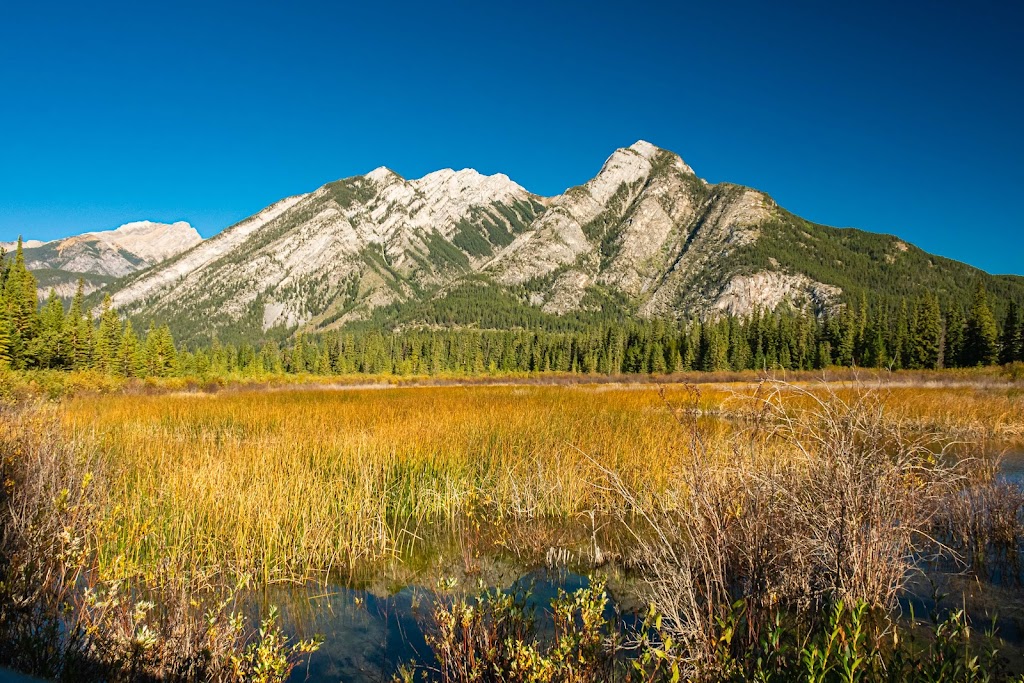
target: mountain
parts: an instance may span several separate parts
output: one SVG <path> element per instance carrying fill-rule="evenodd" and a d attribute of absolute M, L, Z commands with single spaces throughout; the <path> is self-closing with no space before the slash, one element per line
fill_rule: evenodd
<path fill-rule="evenodd" d="M 200 243 L 203 239 L 192 226 L 183 221 L 170 224 L 147 221 L 139 221 L 125 224 L 113 230 L 85 233 L 48 242 L 29 240 L 23 242 L 23 252 L 27 267 L 36 274 L 41 294 L 45 295 L 52 287 L 61 297 L 72 296 L 80 277 L 85 283 L 86 291 L 93 291 L 118 278 L 155 265 Z M 0 247 L 12 255 L 17 243 L 0 243 Z"/>
<path fill-rule="evenodd" d="M 730 183 L 708 184 L 677 155 L 642 141 L 614 152 L 591 181 L 550 199 L 534 195 L 503 175 L 484 176 L 472 170 L 442 170 L 411 181 L 385 168 L 327 184 L 311 193 L 286 198 L 163 263 L 108 285 L 115 305 L 131 317 L 168 322 L 179 339 L 202 342 L 215 333 L 225 340 L 248 340 L 357 325 L 387 327 L 431 324 L 500 326 L 559 325 L 611 316 L 651 318 L 741 314 L 786 303 L 822 312 L 864 292 L 875 297 L 898 297 L 933 292 L 945 300 L 965 302 L 979 277 L 998 298 L 1024 300 L 1024 277 L 991 276 L 964 264 L 927 254 L 895 237 L 813 224 L 782 209 L 766 193 Z"/>
<path fill-rule="evenodd" d="M 23 248 L 33 248 L 43 246 L 47 242 L 39 240 L 23 240 Z M 13 252 L 17 246 L 17 241 L 13 241 L 9 242 L 0 242 L 0 249 L 3 249 L 6 253 Z"/>
<path fill-rule="evenodd" d="M 300 324 L 317 328 L 348 321 L 386 304 L 417 299 L 469 273 L 477 271 L 497 252 L 508 245 L 544 211 L 544 202 L 503 175 L 485 176 L 471 170 L 441 170 L 410 182 L 384 167 L 370 173 L 330 183 L 309 194 L 286 198 L 153 270 L 126 281 L 112 291 L 115 305 L 129 313 L 169 320 L 176 331 L 188 328 L 216 331 L 234 327 L 256 336 L 271 328 L 290 328 Z"/>

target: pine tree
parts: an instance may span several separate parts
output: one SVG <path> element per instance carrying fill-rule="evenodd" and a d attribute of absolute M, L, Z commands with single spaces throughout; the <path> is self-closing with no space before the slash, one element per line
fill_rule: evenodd
<path fill-rule="evenodd" d="M 177 352 L 173 337 L 168 325 L 164 324 L 159 330 L 158 335 L 158 346 L 164 365 L 164 374 L 161 376 L 171 376 L 177 371 L 178 365 Z"/>
<path fill-rule="evenodd" d="M 1024 338 L 1021 337 L 1024 330 L 1024 320 L 1022 320 L 1019 308 L 1015 301 L 1010 301 L 1007 314 L 1004 324 L 1001 342 L 1000 363 L 1007 364 L 1017 361 L 1024 361 Z"/>
<path fill-rule="evenodd" d="M 79 279 L 75 295 L 72 300 L 71 306 L 65 321 L 64 329 L 65 337 L 65 349 L 67 357 L 67 366 L 76 370 L 88 369 L 92 362 L 92 353 L 93 331 L 91 318 L 84 310 L 84 281 Z"/>
<path fill-rule="evenodd" d="M 742 325 L 734 318 L 730 318 L 729 331 L 729 363 L 733 370 L 744 370 L 749 368 L 750 364 L 750 348 Z"/>
<path fill-rule="evenodd" d="M 305 351 L 305 343 L 303 334 L 297 335 L 295 344 L 293 350 L 289 371 L 296 374 L 300 374 L 306 372 Z"/>
<path fill-rule="evenodd" d="M 818 344 L 816 367 L 819 369 L 827 368 L 833 365 L 834 361 L 830 342 L 828 340 L 824 340 Z"/>
<path fill-rule="evenodd" d="M 999 349 L 998 343 L 999 339 L 997 324 L 989 306 L 987 294 L 983 284 L 979 282 L 976 289 L 974 299 L 968 317 L 965 333 L 965 350 L 966 366 L 982 366 L 993 365 L 998 361 Z"/>
<path fill-rule="evenodd" d="M 886 367 L 889 361 L 885 344 L 885 339 L 882 321 L 873 318 L 868 327 L 866 334 L 866 343 L 864 363 L 866 367 L 882 368 Z"/>
<path fill-rule="evenodd" d="M 957 305 L 953 305 L 947 312 L 945 330 L 946 328 L 944 358 L 946 367 L 960 367 L 965 365 L 965 319 L 961 308 Z"/>
<path fill-rule="evenodd" d="M 19 236 L 14 262 L 10 267 L 5 269 L 4 288 L 4 297 L 9 318 L 11 339 L 10 348 L 12 364 L 16 367 L 25 367 L 28 361 L 27 354 L 29 345 L 37 333 L 39 324 L 37 287 L 35 277 L 26 269 L 21 239 Z"/>
<path fill-rule="evenodd" d="M 697 357 L 700 345 L 698 325 L 692 321 L 688 324 L 686 333 L 684 337 L 681 367 L 682 371 L 690 371 L 695 369 L 697 364 Z"/>
<path fill-rule="evenodd" d="M 848 305 L 841 321 L 837 360 L 839 365 L 844 366 L 852 366 L 855 362 L 855 353 L 857 333 L 857 316 Z"/>
<path fill-rule="evenodd" d="M 268 373 L 279 374 L 283 371 L 280 349 L 277 343 L 272 341 L 267 341 L 262 347 L 260 353 L 263 370 Z"/>
<path fill-rule="evenodd" d="M 39 334 L 33 342 L 31 354 L 40 368 L 62 368 L 67 367 L 68 363 L 66 344 L 65 320 L 64 307 L 52 288 L 40 316 L 40 327 Z"/>
<path fill-rule="evenodd" d="M 720 325 L 707 321 L 701 327 L 700 361 L 702 371 L 719 371 L 728 369 L 728 339 L 723 337 Z"/>
<path fill-rule="evenodd" d="M 116 363 L 122 340 L 122 327 L 120 318 L 113 308 L 111 298 L 108 293 L 104 299 L 99 321 L 99 328 L 95 338 L 93 358 L 93 366 L 98 370 L 105 373 L 113 373 L 117 370 Z"/>
<path fill-rule="evenodd" d="M 909 353 L 910 323 L 908 309 L 906 299 L 900 301 L 900 307 L 894 332 L 893 341 L 890 347 L 892 350 L 892 365 L 893 369 L 901 369 L 907 366 L 909 358 Z"/>
<path fill-rule="evenodd" d="M 172 375 L 177 367 L 177 355 L 172 336 L 167 325 L 157 328 L 151 323 L 147 332 L 143 348 L 143 355 L 146 375 L 154 377 L 166 377 Z"/>
<path fill-rule="evenodd" d="M 12 361 L 11 346 L 11 327 L 8 314 L 4 307 L 0 304 L 0 368 L 5 369 L 10 367 Z M 0 294 L 1 299 L 3 294 Z"/>
<path fill-rule="evenodd" d="M 868 340 L 869 308 L 866 292 L 861 291 L 860 302 L 858 309 L 854 359 L 855 363 L 859 365 L 865 365 L 864 359 L 867 351 Z"/>
<path fill-rule="evenodd" d="M 332 374 L 332 368 L 329 350 L 327 344 L 321 344 L 318 356 L 317 369 L 318 374 L 323 375 L 328 375 Z"/>
<path fill-rule="evenodd" d="M 660 341 L 655 340 L 651 346 L 649 365 L 648 363 L 649 372 L 653 374 L 664 374 L 667 370 L 667 365 L 665 361 L 665 351 Z"/>
<path fill-rule="evenodd" d="M 139 377 L 145 375 L 146 367 L 141 345 L 137 336 L 134 332 L 131 320 L 125 322 L 118 351 L 115 372 L 120 375 L 127 377 Z"/>
<path fill-rule="evenodd" d="M 937 298 L 933 295 L 928 295 L 918 304 L 915 319 L 915 326 L 910 344 L 911 358 L 910 367 L 921 369 L 934 369 L 939 367 L 943 332 L 941 314 Z"/>

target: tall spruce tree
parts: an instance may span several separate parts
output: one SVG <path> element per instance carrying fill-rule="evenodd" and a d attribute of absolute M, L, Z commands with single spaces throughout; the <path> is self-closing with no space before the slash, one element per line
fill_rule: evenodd
<path fill-rule="evenodd" d="M 965 350 L 966 366 L 983 366 L 992 365 L 998 362 L 999 352 L 999 333 L 995 318 L 991 311 L 986 291 L 983 284 L 979 281 L 976 288 L 974 297 L 967 321 L 965 332 Z"/>
<path fill-rule="evenodd" d="M 5 369 L 10 367 L 13 359 L 11 345 L 11 328 L 9 316 L 3 304 L 2 297 L 2 292 L 0 292 L 0 368 Z"/>
<path fill-rule="evenodd" d="M 117 374 L 127 377 L 136 377 L 143 376 L 146 371 L 145 360 L 141 344 L 133 329 L 131 320 L 125 322 L 117 354 L 116 369 Z"/>
<path fill-rule="evenodd" d="M 938 368 L 942 350 L 941 346 L 943 334 L 941 314 L 938 299 L 934 295 L 928 294 L 918 303 L 915 319 L 915 327 L 911 342 L 911 362 L 910 367 L 921 369 L 933 369 Z"/>
<path fill-rule="evenodd" d="M 113 308 L 111 298 L 108 293 L 104 299 L 99 320 L 99 328 L 95 336 L 93 359 L 94 368 L 104 373 L 113 374 L 116 370 L 116 365 L 122 341 L 122 326 L 120 318 Z"/>
<path fill-rule="evenodd" d="M 1004 323 L 1001 341 L 1000 362 L 1006 364 L 1018 361 L 1024 361 L 1024 322 L 1017 302 L 1011 300 Z"/>
<path fill-rule="evenodd" d="M 10 324 L 12 364 L 16 367 L 25 367 L 28 360 L 28 345 L 38 331 L 39 320 L 37 287 L 35 277 L 26 268 L 23 251 L 22 240 L 19 236 L 17 243 L 14 262 L 4 273 L 3 291 Z"/>
<path fill-rule="evenodd" d="M 63 305 L 52 288 L 40 315 L 39 335 L 33 341 L 31 354 L 40 368 L 68 368 L 68 360 L 66 350 L 65 314 Z"/>
<path fill-rule="evenodd" d="M 965 328 L 966 322 L 962 311 L 959 305 L 954 304 L 947 310 L 945 328 L 946 330 L 944 356 L 946 367 L 960 367 L 965 365 Z"/>

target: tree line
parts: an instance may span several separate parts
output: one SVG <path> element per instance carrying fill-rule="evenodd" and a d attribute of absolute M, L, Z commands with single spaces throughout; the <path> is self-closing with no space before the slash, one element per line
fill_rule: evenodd
<path fill-rule="evenodd" d="M 124 322 L 113 308 L 108 295 L 97 317 L 84 304 L 83 284 L 81 280 L 68 310 L 53 290 L 40 306 L 35 276 L 26 268 L 20 239 L 14 259 L 9 261 L 0 255 L 0 365 L 21 369 L 94 370 L 108 374 L 130 377 L 169 377 L 177 372 L 179 352 L 167 326 L 151 326 L 142 336 L 136 333 L 130 321 Z"/>
<path fill-rule="evenodd" d="M 260 346 L 213 343 L 191 349 L 177 346 L 168 327 L 152 325 L 141 335 L 113 309 L 108 295 L 97 313 L 86 308 L 81 282 L 67 310 L 54 291 L 40 306 L 35 278 L 27 268 L 19 245 L 14 259 L 0 261 L 0 364 L 17 369 L 92 370 L 123 377 L 208 376 L 223 375 L 389 373 L 402 375 L 531 372 L 599 373 L 603 374 L 764 369 L 812 370 L 835 366 L 911 369 L 985 366 L 1024 361 L 1024 317 L 1017 302 L 1010 302 L 1004 320 L 997 321 L 988 295 L 980 282 L 968 309 L 952 303 L 944 309 L 933 294 L 911 299 L 869 301 L 866 297 L 820 316 L 787 306 L 742 317 L 726 315 L 706 320 L 610 321 L 581 330 L 564 331 L 410 327 L 391 333 L 369 330 L 298 335 L 284 348 L 271 341 Z"/>

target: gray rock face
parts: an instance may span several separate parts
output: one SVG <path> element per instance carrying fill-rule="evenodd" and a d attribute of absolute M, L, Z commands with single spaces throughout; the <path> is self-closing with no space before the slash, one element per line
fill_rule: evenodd
<path fill-rule="evenodd" d="M 723 312 L 745 315 L 757 308 L 773 308 L 785 301 L 819 308 L 842 294 L 839 288 L 820 284 L 803 275 L 777 272 L 765 281 L 721 269 L 735 249 L 758 242 L 762 226 L 780 216 L 778 208 L 769 196 L 752 189 L 726 184 L 711 186 L 701 180 L 679 156 L 641 141 L 628 148 L 616 151 L 593 180 L 550 201 L 550 210 L 486 267 L 502 282 L 521 284 L 555 273 L 552 286 L 531 300 L 548 312 L 565 313 L 578 308 L 589 286 L 598 286 L 627 295 L 642 316 L 708 315 Z"/>
<path fill-rule="evenodd" d="M 86 233 L 49 242 L 27 241 L 24 250 L 26 265 L 31 269 L 52 269 L 116 277 L 123 276 L 161 262 L 188 249 L 202 241 L 197 231 L 186 222 L 167 224 L 148 221 L 140 221 L 123 225 L 114 230 Z"/>
<path fill-rule="evenodd" d="M 473 271 L 527 228 L 545 208 L 539 199 L 503 175 L 485 176 L 471 170 L 442 170 L 410 182 L 384 167 L 367 174 L 330 183 L 313 192 L 285 199 L 227 230 L 163 266 L 144 273 L 113 293 L 114 305 L 130 313 L 144 311 L 157 315 L 209 316 L 210 321 L 236 322 L 244 318 L 258 319 L 261 329 L 308 324 L 318 327 L 336 325 L 384 305 L 420 296 Z"/>
<path fill-rule="evenodd" d="M 582 308 L 590 291 L 599 290 L 623 297 L 640 316 L 714 315 L 724 311 L 740 313 L 789 301 L 798 305 L 824 305 L 842 292 L 797 272 L 751 273 L 731 263 L 734 251 L 757 243 L 765 227 L 784 213 L 762 192 L 730 184 L 708 185 L 679 156 L 642 141 L 613 153 L 593 179 L 552 199 L 535 196 L 503 175 L 484 176 L 472 170 L 442 170 L 411 181 L 385 168 L 331 183 L 307 194 L 287 198 L 188 250 L 118 284 L 112 290 L 114 305 L 127 314 L 170 320 L 175 326 L 209 334 L 228 328 L 259 334 L 273 328 L 328 329 L 369 315 L 384 305 L 432 298 L 469 279 L 517 293 L 525 303 L 559 315 Z M 115 259 L 104 262 L 113 273 Z"/>
<path fill-rule="evenodd" d="M 155 265 L 188 249 L 202 241 L 197 231 L 185 221 L 169 224 L 146 221 L 124 224 L 114 230 L 86 233 L 48 242 L 29 240 L 22 243 L 27 268 L 40 273 L 40 291 L 43 295 L 52 288 L 61 296 L 70 296 L 74 291 L 78 278 L 84 279 L 86 291 L 93 291 L 111 279 L 124 276 Z M 3 247 L 10 253 L 17 243 L 3 243 Z"/>

